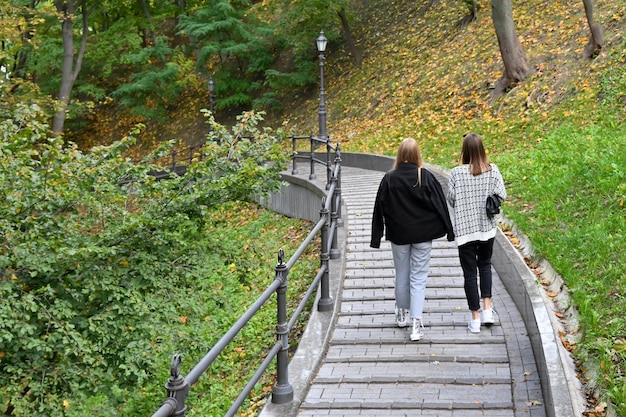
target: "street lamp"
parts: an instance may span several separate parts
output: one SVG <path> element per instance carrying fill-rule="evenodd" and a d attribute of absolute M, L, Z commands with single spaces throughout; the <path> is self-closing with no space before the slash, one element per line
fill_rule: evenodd
<path fill-rule="evenodd" d="M 208 82 L 209 98 L 210 109 L 211 113 L 213 113 L 213 109 L 214 91 L 215 85 L 212 76 Z"/>
<path fill-rule="evenodd" d="M 318 114 L 319 116 L 319 139 L 327 143 L 328 139 L 326 121 L 326 116 L 327 114 L 326 109 L 324 87 L 324 53 L 328 41 L 321 30 L 320 35 L 316 40 L 317 48 L 319 53 L 320 71 L 320 97 Z"/>
<path fill-rule="evenodd" d="M 208 82 L 209 98 L 209 109 L 211 113 L 211 115 L 214 119 L 213 110 L 214 112 L 214 94 L 215 84 L 213 78 L 211 77 Z M 213 128 L 211 122 L 209 125 L 210 132 L 212 132 Z"/>

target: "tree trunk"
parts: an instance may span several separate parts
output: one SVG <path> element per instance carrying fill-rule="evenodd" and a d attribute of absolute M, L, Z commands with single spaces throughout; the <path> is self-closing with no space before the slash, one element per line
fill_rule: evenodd
<path fill-rule="evenodd" d="M 175 4 L 181 9 L 181 13 L 186 13 L 186 6 L 187 8 L 186 0 L 175 0 Z"/>
<path fill-rule="evenodd" d="M 356 67 L 359 68 L 361 64 L 362 60 L 362 55 L 361 50 L 357 47 L 352 34 L 347 16 L 344 8 L 342 8 L 337 12 L 341 21 L 344 34 L 346 42 L 347 49 L 353 57 Z"/>
<path fill-rule="evenodd" d="M 526 55 L 524 50 L 520 43 L 516 33 L 512 13 L 512 7 L 511 0 L 491 0 L 492 12 L 492 18 L 498 41 L 500 51 L 504 66 L 504 71 L 502 77 L 497 83 L 494 89 L 491 101 L 492 103 L 505 93 L 506 90 L 518 83 L 524 81 L 529 73 L 529 67 Z"/>
<path fill-rule="evenodd" d="M 144 46 L 148 46 L 148 41 L 147 43 L 146 38 L 150 38 L 154 47 L 157 43 L 156 36 L 154 30 L 154 25 L 152 17 L 147 2 L 144 0 L 138 0 L 138 2 L 143 11 L 148 24 L 148 28 L 144 29 Z"/>
<path fill-rule="evenodd" d="M 590 30 L 590 36 L 589 41 L 585 47 L 583 53 L 583 57 L 588 60 L 594 59 L 600 52 L 603 45 L 604 29 L 601 25 L 594 23 L 593 16 L 593 0 L 583 0 L 584 7 L 586 16 Z"/>
<path fill-rule="evenodd" d="M 61 85 L 59 91 L 58 98 L 59 106 L 53 118 L 52 127 L 53 133 L 57 134 L 62 133 L 69 103 L 72 89 L 81 67 L 86 45 L 88 30 L 88 21 L 84 3 L 82 7 L 82 38 L 81 45 L 76 58 L 76 63 L 74 63 L 74 50 L 73 23 L 72 19 L 75 15 L 76 11 L 73 0 L 61 1 L 63 0 L 55 0 L 55 5 L 59 13 L 63 16 L 62 29 L 63 51 L 64 51 L 62 65 Z"/>
<path fill-rule="evenodd" d="M 478 7 L 477 0 L 464 0 L 465 4 L 467 5 L 467 9 L 468 13 L 458 22 L 456 26 L 460 28 L 464 28 L 476 20 L 477 15 L 478 11 Z"/>
<path fill-rule="evenodd" d="M 26 26 L 21 36 L 21 42 L 23 47 L 19 49 L 15 58 L 12 71 L 12 75 L 23 79 L 27 79 L 28 73 L 27 75 L 26 65 L 29 53 L 26 51 L 30 50 L 25 46 L 30 43 L 34 37 L 34 33 L 32 29 L 32 25 L 33 13 L 29 12 L 34 9 L 34 4 L 33 7 L 26 9 L 26 13 L 23 15 L 26 22 Z"/>

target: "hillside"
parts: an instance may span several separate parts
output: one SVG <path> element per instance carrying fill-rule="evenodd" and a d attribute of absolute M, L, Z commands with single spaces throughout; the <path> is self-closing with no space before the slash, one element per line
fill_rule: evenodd
<path fill-rule="evenodd" d="M 439 152 L 449 141 L 458 142 L 462 134 L 479 127 L 487 139 L 509 135 L 512 128 L 527 129 L 527 134 L 521 137 L 509 137 L 510 142 L 533 141 L 541 134 L 566 120 L 578 126 L 590 125 L 594 120 L 584 120 L 572 112 L 571 102 L 596 101 L 605 68 L 612 63 L 615 54 L 623 54 L 626 6 L 619 1 L 603 2 L 596 9 L 596 19 L 607 28 L 605 51 L 591 64 L 582 59 L 582 50 L 589 37 L 582 2 L 554 2 L 530 1 L 513 7 L 516 29 L 534 72 L 525 83 L 513 89 L 492 107 L 488 105 L 491 89 L 499 78 L 503 69 L 487 1 L 480 1 L 476 20 L 464 26 L 459 23 L 468 14 L 463 1 L 369 1 L 354 10 L 355 29 L 365 60 L 358 70 L 342 49 L 328 51 L 325 67 L 326 91 L 330 135 L 348 150 L 367 150 L 380 153 L 392 153 L 403 136 L 412 136 L 420 140 L 429 161 L 451 166 L 458 156 Z M 292 102 L 292 111 L 286 116 L 299 131 L 316 131 L 317 96 L 304 103 Z M 510 149 L 510 145 L 491 152 L 501 152 Z"/>

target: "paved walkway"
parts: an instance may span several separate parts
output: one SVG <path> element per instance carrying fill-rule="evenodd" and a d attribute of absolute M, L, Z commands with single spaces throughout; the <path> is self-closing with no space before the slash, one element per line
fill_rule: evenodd
<path fill-rule="evenodd" d="M 380 250 L 369 248 L 372 209 L 377 189 L 383 173 L 352 168 L 342 169 L 342 191 L 346 212 L 342 213 L 345 223 L 346 254 L 344 277 L 339 293 L 339 308 L 333 321 L 327 350 L 297 408 L 297 417 L 322 416 L 364 416 L 375 417 L 408 416 L 471 417 L 477 416 L 506 417 L 546 417 L 536 363 L 522 318 L 494 270 L 493 304 L 496 312 L 496 324 L 490 328 L 482 328 L 480 334 L 470 334 L 467 329 L 469 314 L 463 288 L 463 279 L 455 243 L 442 239 L 434 241 L 424 312 L 425 336 L 418 342 L 409 341 L 410 328 L 397 328 L 394 315 L 394 277 L 390 244 L 383 239 Z M 286 416 L 285 411 L 276 415 Z"/>

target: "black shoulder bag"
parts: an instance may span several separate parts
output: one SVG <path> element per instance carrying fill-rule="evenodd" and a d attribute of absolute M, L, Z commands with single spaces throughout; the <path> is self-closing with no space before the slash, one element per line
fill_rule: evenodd
<path fill-rule="evenodd" d="M 487 196 L 486 203 L 486 212 L 489 219 L 495 215 L 500 213 L 500 209 L 501 201 L 499 196 L 495 194 L 491 194 Z M 491 171 L 491 178 L 493 178 L 493 168 Z"/>

